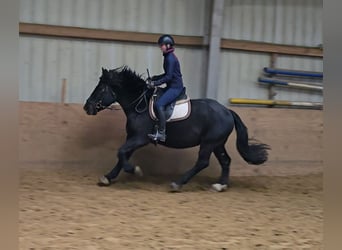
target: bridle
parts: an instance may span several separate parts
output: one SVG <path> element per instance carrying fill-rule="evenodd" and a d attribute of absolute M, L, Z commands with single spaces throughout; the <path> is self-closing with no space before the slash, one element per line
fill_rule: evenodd
<path fill-rule="evenodd" d="M 147 88 L 145 88 L 141 94 L 138 97 L 128 104 L 124 106 L 123 107 L 123 108 L 127 108 L 137 103 L 135 106 L 135 111 L 140 114 L 146 111 L 148 107 L 148 103 L 146 95 L 149 89 Z M 90 104 L 94 105 L 97 110 L 101 110 L 106 109 L 113 110 L 115 109 L 111 106 L 106 106 L 102 104 L 102 100 L 100 100 L 97 102 L 89 101 Z M 140 109 L 139 108 L 139 107 L 143 101 L 145 103 L 144 108 Z M 114 92 L 110 87 L 109 89 L 114 97 L 115 96 L 117 95 Z M 107 88 L 108 88 L 107 84 L 106 87 Z"/>
<path fill-rule="evenodd" d="M 87 100 L 87 102 L 94 106 L 95 106 L 95 107 L 98 113 L 99 110 L 108 109 L 113 109 L 109 107 L 102 104 L 102 100 L 97 101 L 99 102 L 95 102 L 93 101 Z"/>
<path fill-rule="evenodd" d="M 96 102 L 93 101 L 88 99 L 87 102 L 88 102 L 96 108 L 97 112 L 100 110 L 109 109 L 113 109 L 108 106 L 106 106 L 102 104 L 102 100 L 100 100 Z M 111 88 L 109 88 L 111 92 L 112 95 L 115 96 L 115 94 Z M 108 89 L 108 85 L 105 85 L 105 88 Z"/>

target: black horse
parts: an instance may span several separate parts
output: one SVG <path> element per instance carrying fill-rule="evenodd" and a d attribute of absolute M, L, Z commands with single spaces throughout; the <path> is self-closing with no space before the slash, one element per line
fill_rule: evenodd
<path fill-rule="evenodd" d="M 247 163 L 257 165 L 261 164 L 267 161 L 269 146 L 266 144 L 253 142 L 249 139 L 246 127 L 237 114 L 214 100 L 210 99 L 193 99 L 191 102 L 191 114 L 187 119 L 175 122 L 167 123 L 166 127 L 167 135 L 167 141 L 159 143 L 165 146 L 173 148 L 187 148 L 199 145 L 200 146 L 198 158 L 196 164 L 176 181 L 171 183 L 171 187 L 173 191 L 179 191 L 182 185 L 186 184 L 191 178 L 209 165 L 209 160 L 212 153 L 216 156 L 222 168 L 222 172 L 218 182 L 212 186 L 218 191 L 225 189 L 229 184 L 229 171 L 231 160 L 225 148 L 225 144 L 235 125 L 237 133 L 237 139 L 236 143 L 237 149 L 241 156 Z M 108 185 L 117 177 L 122 168 L 126 172 L 140 174 L 141 169 L 133 166 L 128 162 L 134 151 L 152 142 L 147 135 L 153 131 L 155 123 L 150 116 L 148 109 L 148 101 L 151 97 L 153 93 L 153 89 L 148 89 L 144 79 L 134 71 L 125 66 L 119 68 L 111 70 L 102 69 L 102 75 L 97 85 L 84 105 L 84 109 L 88 115 L 95 115 L 100 111 L 109 107 L 112 103 L 117 102 L 120 104 L 127 118 L 126 129 L 127 134 L 126 141 L 120 148 L 118 152 L 118 161 L 115 167 L 107 174 L 101 177 L 99 184 Z"/>

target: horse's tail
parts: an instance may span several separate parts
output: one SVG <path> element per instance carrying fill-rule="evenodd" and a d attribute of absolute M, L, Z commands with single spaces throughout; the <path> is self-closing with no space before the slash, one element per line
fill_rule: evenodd
<path fill-rule="evenodd" d="M 264 163 L 268 158 L 268 154 L 267 150 L 271 149 L 270 148 L 267 144 L 252 142 L 251 143 L 251 139 L 248 138 L 248 132 L 247 128 L 238 115 L 238 114 L 231 110 L 230 111 L 233 115 L 235 126 L 235 128 L 237 132 L 237 139 L 236 143 L 237 149 L 241 156 L 247 163 L 257 165 Z"/>

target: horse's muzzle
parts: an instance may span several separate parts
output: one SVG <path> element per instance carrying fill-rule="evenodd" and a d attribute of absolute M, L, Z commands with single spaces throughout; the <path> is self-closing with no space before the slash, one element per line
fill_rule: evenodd
<path fill-rule="evenodd" d="M 89 102 L 90 101 L 87 101 L 84 106 L 83 108 L 88 115 L 95 115 L 97 114 L 97 110 L 95 105 L 94 104 Z"/>

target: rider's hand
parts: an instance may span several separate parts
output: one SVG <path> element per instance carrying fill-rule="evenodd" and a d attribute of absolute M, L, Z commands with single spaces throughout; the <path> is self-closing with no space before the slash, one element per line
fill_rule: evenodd
<path fill-rule="evenodd" d="M 154 82 L 150 79 L 152 78 L 147 78 L 146 81 L 147 87 L 151 89 L 152 88 L 154 88 Z"/>

